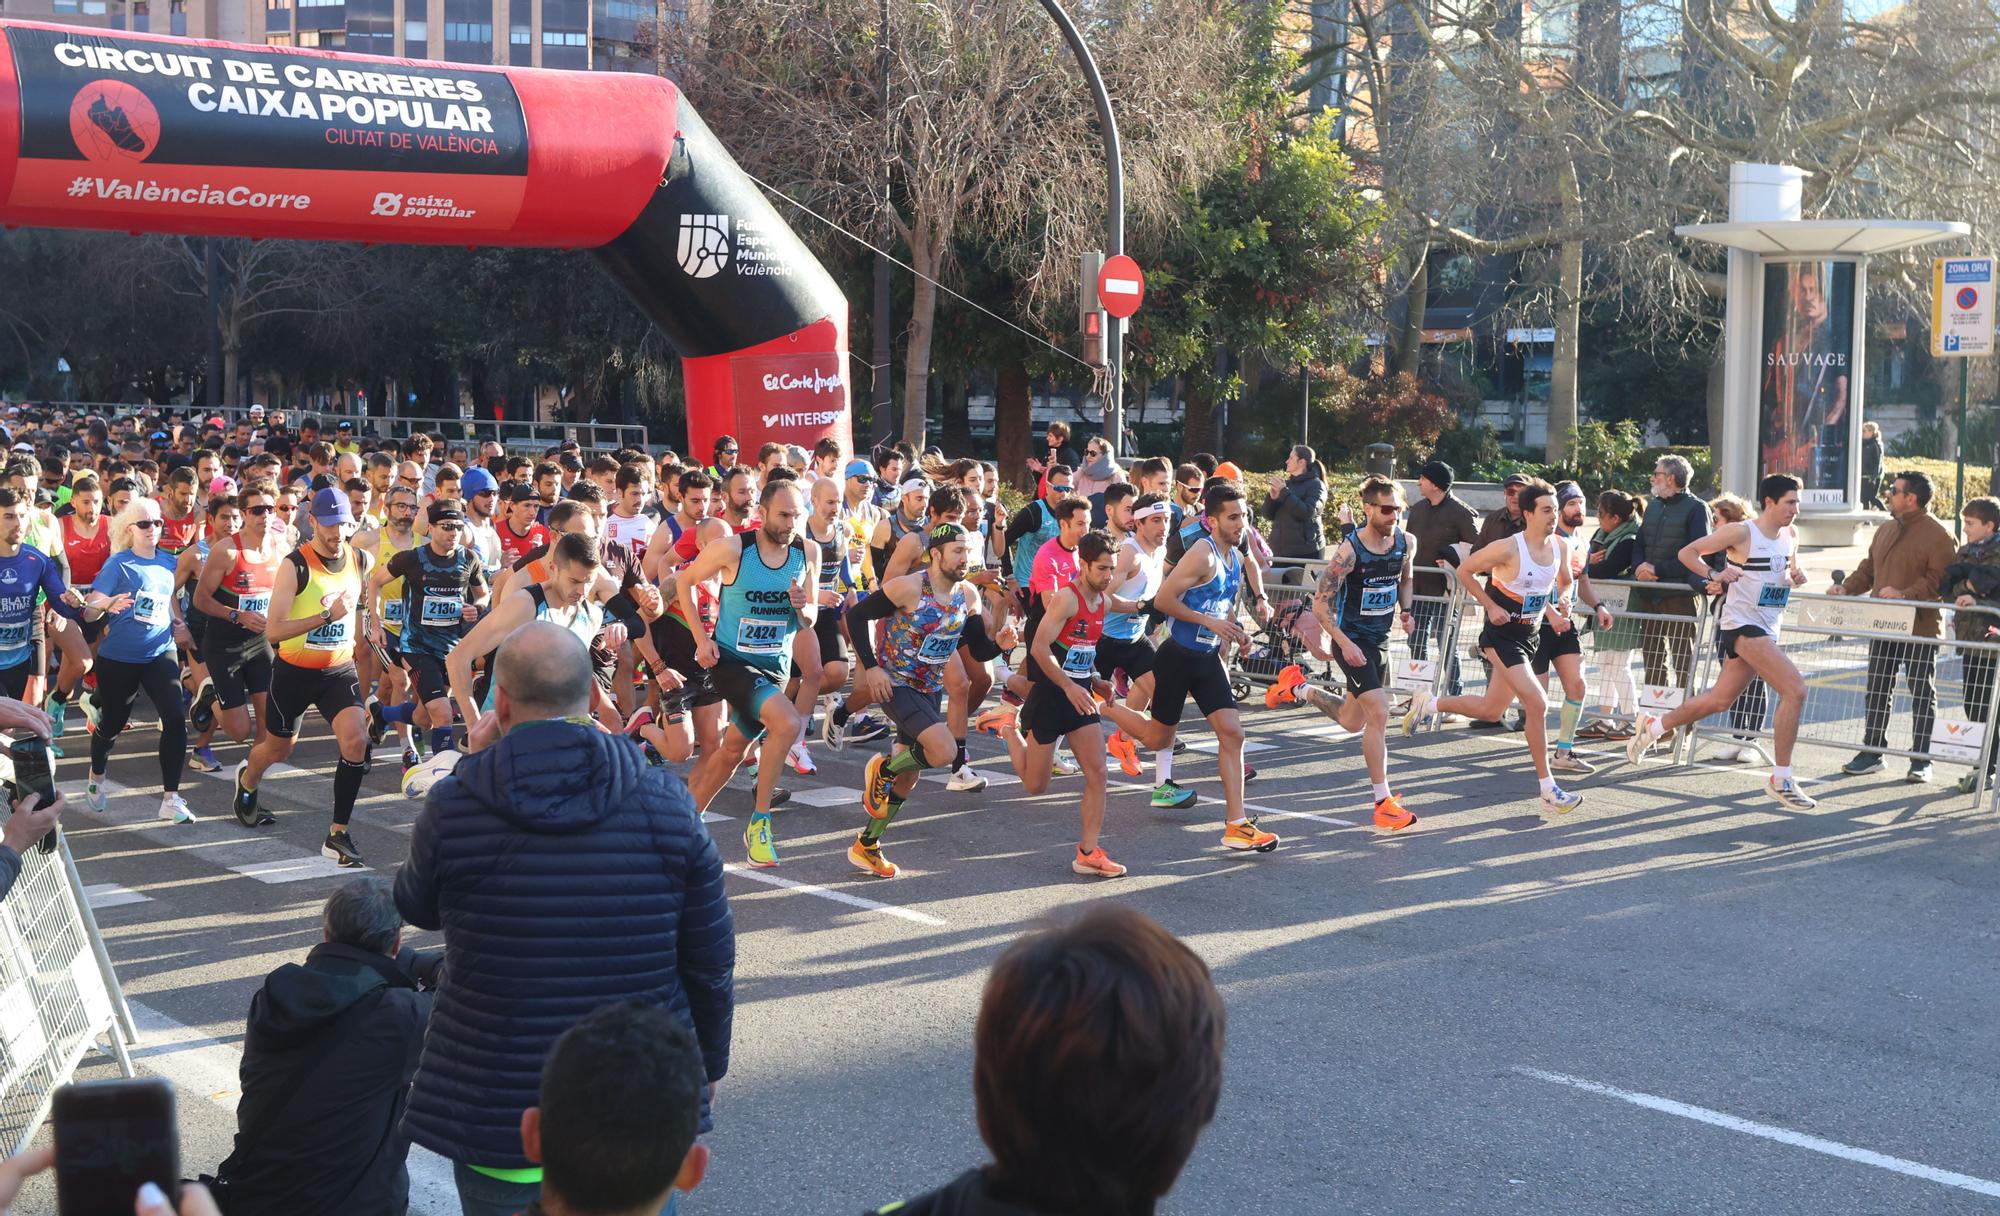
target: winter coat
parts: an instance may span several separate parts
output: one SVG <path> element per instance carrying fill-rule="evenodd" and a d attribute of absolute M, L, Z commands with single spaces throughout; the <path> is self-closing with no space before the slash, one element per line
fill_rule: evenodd
<path fill-rule="evenodd" d="M 410 1139 L 456 1162 L 495 1168 L 525 1168 L 518 1127 L 523 1110 L 536 1104 L 543 1058 L 557 1037 L 584 1016 L 608 1003 L 636 999 L 661 1004 L 693 1028 L 711 1081 L 726 1074 L 729 1056 L 735 940 L 718 853 L 681 779 L 647 764 L 633 742 L 577 722 L 550 720 L 517 726 L 493 747 L 466 757 L 430 791 L 396 882 L 396 903 L 410 925 L 444 931 L 447 979 L 439 995 L 404 1122 Z"/>
<path fill-rule="evenodd" d="M 1327 500 L 1326 483 L 1309 468 L 1305 473 L 1286 479 L 1279 491 L 1268 498 L 1263 507 L 1263 514 L 1271 520 L 1269 542 L 1274 555 L 1281 558 L 1319 560 L 1324 559 L 1326 544 L 1323 515 Z"/>

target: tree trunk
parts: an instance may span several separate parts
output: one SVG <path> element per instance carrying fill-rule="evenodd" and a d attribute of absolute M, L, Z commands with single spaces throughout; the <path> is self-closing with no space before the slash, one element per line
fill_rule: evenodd
<path fill-rule="evenodd" d="M 1198 452 L 1208 450 L 1212 438 L 1214 405 L 1214 392 L 1196 378 L 1188 383 L 1185 398 L 1185 411 L 1183 435 L 1182 459 L 1187 460 Z"/>
<path fill-rule="evenodd" d="M 1559 249 L 1559 296 L 1556 309 L 1555 344 L 1547 425 L 1547 460 L 1554 465 L 1566 465 L 1574 432 L 1579 420 L 1578 389 L 1578 371 L 1583 249 L 1581 241 L 1564 241 Z"/>
<path fill-rule="evenodd" d="M 935 282 L 940 254 L 932 248 L 926 235 L 920 235 L 912 242 L 911 261 L 915 276 L 904 390 L 902 438 L 920 451 L 926 446 L 928 386 L 937 301 Z"/>
<path fill-rule="evenodd" d="M 971 450 L 973 443 L 970 426 L 967 376 L 962 372 L 940 383 L 940 396 L 942 401 L 940 446 L 949 454 L 964 454 Z"/>
<path fill-rule="evenodd" d="M 1395 349 L 1393 369 L 1396 374 L 1419 375 L 1423 333 L 1427 308 L 1429 243 L 1418 243 L 1415 253 L 1415 266 L 1405 294 L 1405 313 Z"/>
<path fill-rule="evenodd" d="M 239 377 L 242 349 L 240 341 L 233 333 L 225 336 L 223 352 L 223 371 L 224 381 L 222 388 L 224 405 L 239 406 L 243 404 Z"/>
<path fill-rule="evenodd" d="M 1001 365 L 997 371 L 995 397 L 996 462 L 1003 475 L 1025 490 L 1032 486 L 1034 480 L 1025 467 L 1029 452 L 1032 404 L 1031 381 L 1025 362 L 1015 359 Z"/>

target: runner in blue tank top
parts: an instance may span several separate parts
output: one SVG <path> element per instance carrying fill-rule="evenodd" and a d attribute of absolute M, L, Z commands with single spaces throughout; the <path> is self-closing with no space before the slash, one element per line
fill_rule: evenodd
<path fill-rule="evenodd" d="M 698 808 L 705 808 L 740 763 L 752 742 L 761 737 L 755 807 L 744 837 L 751 865 L 770 868 L 779 864 L 769 817 L 778 775 L 805 725 L 795 705 L 783 695 L 795 634 L 815 623 L 820 548 L 804 536 L 806 496 L 793 481 L 767 483 L 760 495 L 761 524 L 754 530 L 706 545 L 675 581 L 684 619 L 695 623 L 696 663 L 709 670 L 713 684 L 730 708 L 730 726 L 717 750 L 704 754 L 689 774 L 688 785 Z M 713 635 L 702 622 L 695 596 L 696 585 L 712 580 L 720 584 Z"/>
<path fill-rule="evenodd" d="M 84 596 L 69 591 L 54 560 L 34 547 L 21 543 L 27 510 L 20 495 L 12 489 L 0 489 L 0 690 L 15 700 L 23 699 L 29 679 L 38 669 L 32 660 L 41 650 L 37 593 L 44 593 L 52 609 L 69 619 L 81 619 Z"/>
<path fill-rule="evenodd" d="M 1223 481 L 1212 484 L 1203 495 L 1208 530 L 1194 540 L 1169 572 L 1154 599 L 1154 605 L 1170 619 L 1169 637 L 1159 649 L 1153 672 L 1156 687 L 1146 716 L 1112 702 L 1099 711 L 1140 744 L 1155 751 L 1170 748 L 1188 697 L 1192 696 L 1216 735 L 1225 806 L 1225 848 L 1269 853 L 1281 838 L 1259 828 L 1243 807 L 1243 730 L 1220 647 L 1247 643 L 1247 634 L 1234 618 L 1236 598 L 1245 578 L 1240 546 L 1247 526 L 1245 495 L 1239 483 Z M 1253 606 L 1267 611 L 1261 598 Z"/>

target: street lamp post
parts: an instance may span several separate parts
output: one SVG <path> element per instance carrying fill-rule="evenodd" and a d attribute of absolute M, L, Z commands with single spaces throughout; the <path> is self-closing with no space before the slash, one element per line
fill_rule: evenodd
<path fill-rule="evenodd" d="M 1057 0 L 1041 0 L 1042 5 L 1059 27 L 1090 88 L 1098 114 L 1105 151 L 1108 185 L 1105 255 L 1123 255 L 1124 219 L 1124 188 L 1120 139 L 1108 92 L 1093 57 L 1076 26 Z M 1105 432 L 1115 451 L 1123 448 L 1122 355 L 1123 320 L 1113 318 L 1104 327 L 1103 348 L 1108 374 Z"/>

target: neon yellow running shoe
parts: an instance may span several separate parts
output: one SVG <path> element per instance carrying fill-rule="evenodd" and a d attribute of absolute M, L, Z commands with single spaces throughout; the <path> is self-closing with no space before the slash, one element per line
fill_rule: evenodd
<path fill-rule="evenodd" d="M 780 864 L 775 847 L 775 840 L 768 815 L 753 815 L 744 833 L 744 840 L 750 866 L 761 868 L 775 868 Z"/>

